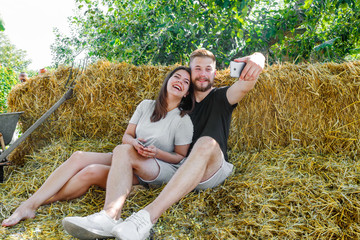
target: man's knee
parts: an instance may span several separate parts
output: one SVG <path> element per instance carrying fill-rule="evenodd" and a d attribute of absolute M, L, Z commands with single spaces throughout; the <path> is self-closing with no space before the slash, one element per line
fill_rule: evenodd
<path fill-rule="evenodd" d="M 204 162 L 207 166 L 207 167 L 211 172 L 213 169 L 218 169 L 222 162 L 223 156 L 223 154 L 220 147 L 218 143 L 215 139 L 212 138 L 207 136 L 206 136 L 199 138 L 194 145 L 186 161 L 195 161 L 199 162 L 200 161 Z"/>
<path fill-rule="evenodd" d="M 199 153 L 208 154 L 213 154 L 219 151 L 220 149 L 220 147 L 216 140 L 213 138 L 208 136 L 204 136 L 204 137 L 199 138 L 194 145 L 192 151 L 195 151 Z"/>

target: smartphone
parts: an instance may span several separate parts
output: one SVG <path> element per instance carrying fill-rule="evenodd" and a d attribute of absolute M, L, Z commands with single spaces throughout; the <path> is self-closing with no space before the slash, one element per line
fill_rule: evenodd
<path fill-rule="evenodd" d="M 146 148 L 145 144 L 141 141 L 137 139 L 137 142 L 142 146 Z"/>
<path fill-rule="evenodd" d="M 244 62 L 239 62 L 231 61 L 230 64 L 230 76 L 235 78 L 239 78 L 244 67 L 245 67 L 246 63 Z"/>

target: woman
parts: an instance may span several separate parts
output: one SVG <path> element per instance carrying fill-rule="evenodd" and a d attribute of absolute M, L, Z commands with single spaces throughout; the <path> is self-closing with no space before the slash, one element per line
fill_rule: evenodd
<path fill-rule="evenodd" d="M 187 114 L 193 109 L 195 101 L 194 99 L 190 76 L 190 69 L 186 67 L 181 66 L 176 68 L 165 78 L 158 97 L 156 100 L 145 100 L 140 103 L 131 119 L 122 139 L 123 144 L 131 145 L 142 158 L 141 163 L 143 167 L 150 166 L 154 166 L 154 162 L 164 164 L 178 164 L 186 155 L 192 139 L 193 127 L 190 119 Z M 106 183 L 112 160 L 112 154 L 104 153 L 82 152 L 79 151 L 72 154 L 72 156 L 54 171 L 40 188 L 27 200 L 20 205 L 10 217 L 2 222 L 2 226 L 13 226 L 22 220 L 35 217 L 35 212 L 39 206 L 62 200 L 67 200 L 79 197 L 86 193 L 86 192 L 91 185 L 97 185 L 105 189 Z M 143 179 L 134 174 L 133 179 L 133 184 L 143 183 Z"/>

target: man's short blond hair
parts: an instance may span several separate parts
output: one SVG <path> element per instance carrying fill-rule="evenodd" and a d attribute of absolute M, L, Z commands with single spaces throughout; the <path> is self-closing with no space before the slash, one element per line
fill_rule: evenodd
<path fill-rule="evenodd" d="M 214 54 L 210 51 L 203 48 L 200 49 L 197 49 L 192 52 L 190 56 L 190 61 L 189 65 L 191 65 L 191 62 L 195 59 L 193 58 L 200 57 L 207 57 L 212 59 L 216 66 L 216 60 Z"/>

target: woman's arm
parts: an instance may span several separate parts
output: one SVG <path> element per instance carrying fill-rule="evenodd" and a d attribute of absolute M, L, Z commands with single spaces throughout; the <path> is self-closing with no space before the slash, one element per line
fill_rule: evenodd
<path fill-rule="evenodd" d="M 186 144 L 188 145 L 175 145 L 174 150 L 174 152 L 167 152 L 157 148 L 156 147 L 152 145 L 147 147 L 143 150 L 145 155 L 147 156 L 156 158 L 166 162 L 176 164 L 178 163 L 185 157 L 190 146 L 190 144 Z"/>
<path fill-rule="evenodd" d="M 139 152 L 140 149 L 143 148 L 138 142 L 136 138 L 136 126 L 138 125 L 129 123 L 125 132 L 122 139 L 122 143 L 125 144 L 129 144 L 133 146 Z M 138 140 L 142 140 L 144 139 L 140 139 Z"/>
<path fill-rule="evenodd" d="M 130 123 L 125 131 L 122 141 L 123 144 L 128 144 L 132 145 L 136 149 L 139 154 L 145 157 L 150 158 L 157 158 L 166 162 L 172 163 L 176 163 L 175 164 L 179 162 L 185 157 L 190 146 L 190 144 L 184 145 L 175 145 L 174 152 L 167 152 L 157 148 L 153 145 L 146 147 L 141 146 L 137 141 L 136 136 L 136 124 L 132 124 Z M 139 139 L 140 141 L 145 140 L 143 139 Z"/>

